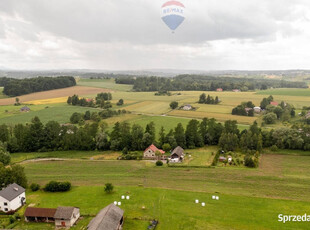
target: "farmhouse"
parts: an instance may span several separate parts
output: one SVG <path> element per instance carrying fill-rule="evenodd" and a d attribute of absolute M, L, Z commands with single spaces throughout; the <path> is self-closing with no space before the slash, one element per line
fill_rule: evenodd
<path fill-rule="evenodd" d="M 170 158 L 171 158 L 171 162 L 182 162 L 184 158 L 184 149 L 181 147 L 179 146 L 175 148 L 172 152 Z"/>
<path fill-rule="evenodd" d="M 24 205 L 26 201 L 25 190 L 24 188 L 20 186 L 15 183 L 13 183 L 8 186 L 0 191 L 0 211 L 7 212 L 13 212 L 17 210 L 19 208 Z"/>
<path fill-rule="evenodd" d="M 58 207 L 56 211 L 54 216 L 55 222 L 55 226 L 58 227 L 72 227 L 78 219 L 80 216 L 80 209 L 76 207 Z"/>
<path fill-rule="evenodd" d="M 279 103 L 275 101 L 271 101 L 273 102 L 270 102 L 270 105 L 274 106 L 278 106 L 279 104 Z"/>
<path fill-rule="evenodd" d="M 238 89 L 234 89 L 233 92 L 242 92 Z"/>
<path fill-rule="evenodd" d="M 223 162 L 227 160 L 226 157 L 222 156 L 219 157 L 219 162 Z"/>
<path fill-rule="evenodd" d="M 223 89 L 221 88 L 217 88 L 216 91 L 219 92 L 223 92 Z"/>
<path fill-rule="evenodd" d="M 27 222 L 53 222 L 55 221 L 54 216 L 56 212 L 56 209 L 48 208 L 41 208 L 31 207 L 27 207 L 24 214 L 25 220 Z"/>
<path fill-rule="evenodd" d="M 22 112 L 29 112 L 30 110 L 30 108 L 26 106 L 23 107 L 19 110 Z"/>
<path fill-rule="evenodd" d="M 260 113 L 261 111 L 261 107 L 254 107 L 254 112 L 256 113 Z"/>
<path fill-rule="evenodd" d="M 118 207 L 113 204 L 110 204 L 99 212 L 95 218 L 91 220 L 87 227 L 88 230 L 121 230 L 123 225 L 123 217 L 124 211 Z"/>
<path fill-rule="evenodd" d="M 184 110 L 188 111 L 193 109 L 193 107 L 189 104 L 183 106 L 183 110 Z"/>
<path fill-rule="evenodd" d="M 152 145 L 151 145 L 145 150 L 143 155 L 145 159 L 150 159 L 154 160 L 158 158 L 158 156 L 156 156 L 156 152 L 159 151 L 162 155 L 166 152 L 162 150 L 157 148 L 153 143 Z M 163 158 L 162 156 L 159 158 Z"/>

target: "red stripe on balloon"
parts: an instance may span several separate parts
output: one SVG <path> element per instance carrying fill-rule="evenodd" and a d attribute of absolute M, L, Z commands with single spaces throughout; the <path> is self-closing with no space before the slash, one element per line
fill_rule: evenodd
<path fill-rule="evenodd" d="M 170 2 L 166 2 L 162 7 L 171 6 L 171 5 L 175 5 L 183 7 L 185 7 L 183 4 L 177 1 L 168 1 Z"/>

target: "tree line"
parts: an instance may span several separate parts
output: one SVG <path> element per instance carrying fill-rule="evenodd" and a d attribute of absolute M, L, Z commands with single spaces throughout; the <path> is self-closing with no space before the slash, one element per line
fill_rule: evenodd
<path fill-rule="evenodd" d="M 102 108 L 107 109 L 112 107 L 110 100 L 112 100 L 112 94 L 110 93 L 98 93 L 94 101 L 93 99 L 81 98 L 77 95 L 69 96 L 67 100 L 67 104 L 75 106 L 92 107 L 98 107 Z"/>
<path fill-rule="evenodd" d="M 188 90 L 197 91 L 214 91 L 219 88 L 221 88 L 226 91 L 230 91 L 236 89 L 243 91 L 254 90 L 258 89 L 263 90 L 273 87 L 274 88 L 309 88 L 305 82 L 296 82 L 280 80 L 270 79 L 239 78 L 233 77 L 218 77 L 199 75 L 180 75 L 173 78 L 155 77 L 141 77 L 135 78 L 129 77 L 126 82 L 126 78 L 120 79 L 116 78 L 116 83 L 123 84 L 124 82 L 132 84 L 133 81 L 133 87 L 134 91 L 140 92 L 147 91 L 190 91 Z"/>
<path fill-rule="evenodd" d="M 208 95 L 207 97 L 205 93 L 204 93 L 200 95 L 198 103 L 201 104 L 219 104 L 220 102 L 218 95 L 217 97 L 216 95 L 215 100 L 212 96 Z"/>
<path fill-rule="evenodd" d="M 74 77 L 68 76 L 60 76 L 58 77 L 46 77 L 28 78 L 24 79 L 4 78 L 0 78 L 0 86 L 4 86 L 3 93 L 11 97 L 23 95 L 31 93 L 44 91 L 63 88 L 71 87 L 76 85 L 76 82 Z"/>

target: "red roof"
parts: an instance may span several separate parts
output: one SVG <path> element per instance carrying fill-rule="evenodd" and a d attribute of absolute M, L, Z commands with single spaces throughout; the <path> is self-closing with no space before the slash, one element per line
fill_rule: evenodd
<path fill-rule="evenodd" d="M 152 145 L 151 145 L 146 149 L 144 150 L 146 151 L 150 149 L 151 150 L 154 152 L 158 151 L 163 154 L 166 152 L 162 150 L 157 148 L 153 143 Z"/>
<path fill-rule="evenodd" d="M 269 103 L 271 104 L 269 105 L 278 106 L 279 103 L 274 101 L 273 101 Z"/>
<path fill-rule="evenodd" d="M 26 217 L 42 217 L 46 218 L 46 217 L 50 218 L 54 218 L 54 217 L 56 210 L 57 209 L 47 208 L 39 208 L 31 207 L 27 207 L 25 212 L 24 215 Z"/>

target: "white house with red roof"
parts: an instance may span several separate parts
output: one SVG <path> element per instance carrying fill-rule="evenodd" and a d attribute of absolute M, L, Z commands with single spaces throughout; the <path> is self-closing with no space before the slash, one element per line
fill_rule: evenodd
<path fill-rule="evenodd" d="M 270 102 L 270 105 L 274 106 L 278 106 L 279 104 L 279 103 L 275 101 L 271 101 L 273 102 Z"/>
<path fill-rule="evenodd" d="M 161 150 L 163 149 L 159 149 L 153 144 L 151 145 L 147 148 L 145 150 L 143 155 L 144 157 L 144 159 L 151 159 L 153 160 L 158 159 L 158 155 L 157 157 L 156 154 L 157 151 L 161 153 L 162 156 L 159 158 L 163 158 L 163 154 L 165 154 L 165 151 Z"/>

